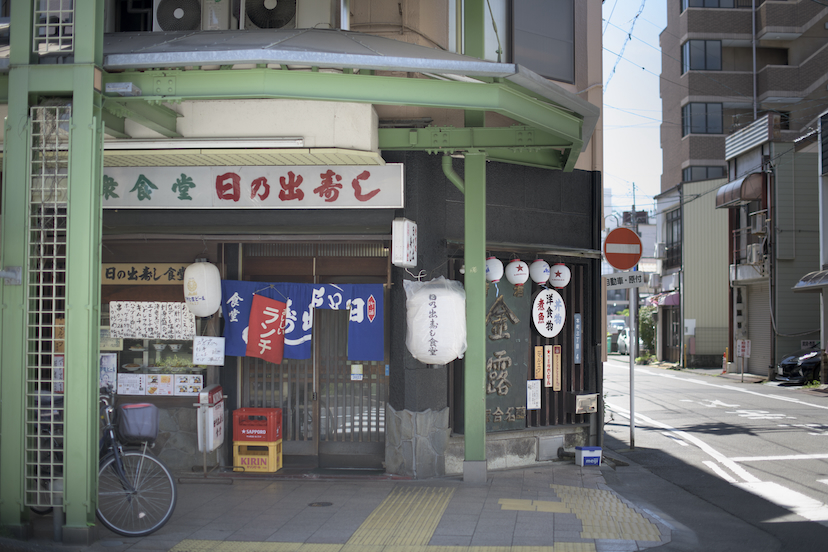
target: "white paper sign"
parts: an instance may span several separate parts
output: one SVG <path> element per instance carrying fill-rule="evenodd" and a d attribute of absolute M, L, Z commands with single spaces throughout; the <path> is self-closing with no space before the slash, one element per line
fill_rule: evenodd
<path fill-rule="evenodd" d="M 149 302 L 111 301 L 110 306 L 110 337 L 141 339 L 163 339 L 188 340 L 192 338 L 195 333 L 195 318 L 184 302 Z"/>
<path fill-rule="evenodd" d="M 193 365 L 213 365 L 220 366 L 224 364 L 225 352 L 225 337 L 200 336 L 195 336 L 193 342 Z"/>
<path fill-rule="evenodd" d="M 117 394 L 122 395 L 146 395 L 146 374 L 126 374 L 122 373 L 118 375 L 117 390 Z"/>
<path fill-rule="evenodd" d="M 541 408 L 541 380 L 527 380 L 527 410 L 537 410 Z"/>

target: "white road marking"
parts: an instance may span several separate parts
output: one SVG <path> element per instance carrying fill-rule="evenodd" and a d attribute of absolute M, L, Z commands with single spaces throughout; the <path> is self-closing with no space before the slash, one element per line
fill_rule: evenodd
<path fill-rule="evenodd" d="M 738 487 L 745 489 L 771 502 L 783 507 L 804 518 L 812 521 L 821 522 L 824 526 L 828 520 L 828 508 L 822 503 L 803 494 L 787 488 L 777 483 L 769 482 L 758 482 L 736 483 Z M 783 518 L 769 521 L 790 521 Z"/>
<path fill-rule="evenodd" d="M 678 444 L 682 446 L 690 446 L 685 442 L 669 432 L 662 432 L 662 434 L 673 440 Z"/>
<path fill-rule="evenodd" d="M 791 417 L 784 414 L 773 414 L 767 411 L 755 410 L 738 410 L 734 411 L 727 411 L 726 414 L 737 414 L 738 416 L 747 418 L 752 420 L 775 419 L 782 419 L 787 418 L 792 419 L 796 419 L 795 417 Z"/>
<path fill-rule="evenodd" d="M 731 457 L 730 460 L 736 462 L 748 462 L 771 461 L 803 460 L 828 459 L 828 454 L 801 454 L 797 455 L 784 455 L 774 456 L 752 457 Z"/>
<path fill-rule="evenodd" d="M 774 482 L 763 482 L 743 468 L 733 458 L 728 458 L 706 443 L 692 435 L 641 414 L 636 414 L 636 421 L 640 420 L 653 426 L 668 430 L 695 444 L 703 451 L 742 479 L 743 483 L 728 476 L 723 478 L 733 484 L 784 508 L 801 517 L 828 526 L 828 506 L 799 492 L 794 491 Z M 629 418 L 630 414 L 628 410 L 606 402 L 609 407 L 620 415 Z M 786 515 L 781 518 L 767 521 L 790 521 Z"/>
<path fill-rule="evenodd" d="M 823 479 L 821 480 L 817 480 L 817 482 L 823 483 L 827 485 L 828 485 L 828 479 Z"/>
<path fill-rule="evenodd" d="M 636 371 L 650 375 L 678 380 L 695 384 L 700 385 L 755 395 L 760 397 L 794 403 L 798 405 L 811 407 L 828 410 L 828 405 L 821 405 L 805 402 L 798 399 L 778 395 L 762 393 L 730 385 L 724 385 L 712 383 L 693 378 L 683 377 L 668 373 L 661 373 L 642 368 L 637 367 Z M 614 366 L 621 369 L 621 366 Z"/>
<path fill-rule="evenodd" d="M 654 426 L 662 428 L 675 433 L 687 441 L 691 442 L 747 482 L 759 482 L 760 480 L 748 472 L 743 468 L 723 455 L 705 442 L 691 434 L 678 430 L 673 427 L 640 414 L 636 414 L 636 420 L 642 420 Z M 613 410 L 625 417 L 629 418 L 629 411 L 620 407 L 607 403 Z"/>
<path fill-rule="evenodd" d="M 730 483 L 737 483 L 737 480 L 731 476 L 723 469 L 719 465 L 712 461 L 707 460 L 702 462 L 722 478 Z"/>

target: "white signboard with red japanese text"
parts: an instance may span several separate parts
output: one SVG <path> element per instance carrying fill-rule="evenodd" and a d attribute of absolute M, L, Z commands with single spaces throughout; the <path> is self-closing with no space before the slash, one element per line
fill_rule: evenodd
<path fill-rule="evenodd" d="M 249 166 L 237 167 L 215 166 L 173 167 L 109 167 L 104 170 L 102 207 L 107 208 L 194 209 L 240 209 L 399 208 L 403 208 L 403 164 L 398 164 L 357 166 Z"/>
<path fill-rule="evenodd" d="M 557 291 L 550 289 L 544 289 L 538 293 L 533 303 L 532 317 L 535 328 L 542 336 L 549 338 L 556 336 L 562 330 L 566 317 L 566 308 L 564 304 L 563 299 Z"/>

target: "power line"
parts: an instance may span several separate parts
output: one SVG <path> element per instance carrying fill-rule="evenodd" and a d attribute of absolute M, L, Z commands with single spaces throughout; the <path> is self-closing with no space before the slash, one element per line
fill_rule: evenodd
<path fill-rule="evenodd" d="M 620 53 L 616 61 L 604 86 L 605 95 L 609 84 L 622 57 L 625 49 L 632 37 L 632 35 L 636 21 L 643 11 L 645 6 L 646 0 L 642 0 L 641 5 L 637 13 L 633 18 L 630 28 Z"/>

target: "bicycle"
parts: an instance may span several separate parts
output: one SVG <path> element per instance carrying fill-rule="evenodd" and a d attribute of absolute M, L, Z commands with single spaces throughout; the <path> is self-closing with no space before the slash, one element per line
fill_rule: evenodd
<path fill-rule="evenodd" d="M 129 417 L 129 409 L 153 406 L 144 404 L 122 405 L 117 409 L 113 406 L 114 390 L 105 387 L 100 394 L 103 433 L 101 441 L 98 482 L 98 500 L 96 514 L 103 525 L 119 535 L 131 537 L 146 536 L 158 530 L 170 520 L 176 504 L 177 491 L 174 477 L 166 466 L 147 449 L 157 433 L 157 417 L 154 430 L 130 439 L 119 426 L 119 418 Z M 137 446 L 131 446 L 136 441 L 141 443 Z"/>

